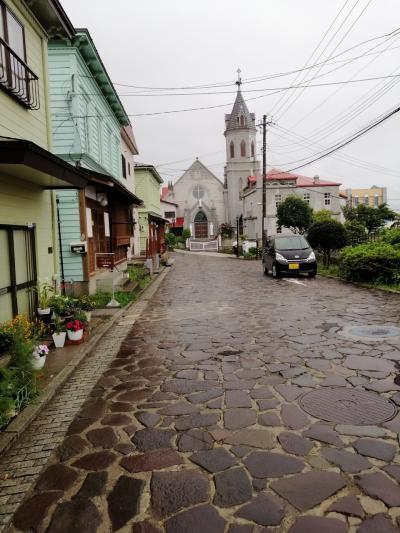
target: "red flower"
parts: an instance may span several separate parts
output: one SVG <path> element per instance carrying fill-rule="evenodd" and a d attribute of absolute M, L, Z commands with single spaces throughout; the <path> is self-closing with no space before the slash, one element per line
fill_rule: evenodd
<path fill-rule="evenodd" d="M 79 320 L 75 320 L 67 323 L 66 326 L 67 330 L 73 331 L 75 332 L 84 329 L 84 323 Z"/>

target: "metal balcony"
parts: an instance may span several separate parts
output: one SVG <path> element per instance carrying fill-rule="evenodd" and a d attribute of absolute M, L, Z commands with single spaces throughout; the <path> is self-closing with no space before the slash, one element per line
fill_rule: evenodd
<path fill-rule="evenodd" d="M 0 38 L 0 88 L 6 91 L 19 101 L 23 105 L 29 109 L 36 110 L 40 108 L 39 89 L 39 78 L 34 74 L 20 57 L 16 54 L 13 51 L 4 40 Z"/>

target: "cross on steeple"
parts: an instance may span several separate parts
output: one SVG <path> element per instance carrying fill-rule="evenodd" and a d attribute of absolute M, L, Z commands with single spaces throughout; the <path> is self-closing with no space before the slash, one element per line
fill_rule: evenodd
<path fill-rule="evenodd" d="M 240 89 L 241 83 L 242 85 L 241 74 L 241 70 L 239 67 L 237 70 L 238 78 L 236 82 L 235 83 Z"/>

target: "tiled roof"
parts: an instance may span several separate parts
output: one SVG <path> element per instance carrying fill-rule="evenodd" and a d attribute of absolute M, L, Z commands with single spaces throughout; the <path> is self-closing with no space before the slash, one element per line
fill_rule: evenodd
<path fill-rule="evenodd" d="M 336 186 L 340 186 L 341 183 L 324 180 L 315 177 L 309 177 L 287 172 L 276 169 L 271 169 L 267 174 L 267 181 L 277 181 L 296 180 L 296 187 L 317 187 Z"/>
<path fill-rule="evenodd" d="M 250 113 L 244 100 L 241 92 L 239 87 L 234 105 L 231 114 L 225 115 L 226 125 L 226 130 L 232 130 L 240 128 L 255 129 L 255 117 L 254 113 Z M 244 118 L 244 124 L 240 125 L 240 118 L 241 114 Z"/>

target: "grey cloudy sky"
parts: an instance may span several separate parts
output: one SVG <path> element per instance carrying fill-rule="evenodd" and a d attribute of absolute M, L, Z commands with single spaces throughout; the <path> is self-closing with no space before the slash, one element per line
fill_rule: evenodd
<path fill-rule="evenodd" d="M 89 29 L 111 77 L 129 114 L 138 114 L 228 104 L 214 109 L 149 116 L 131 117 L 140 152 L 138 161 L 156 164 L 165 180 L 179 177 L 197 155 L 222 180 L 225 157 L 224 114 L 229 112 L 235 96 L 236 68 L 241 67 L 243 81 L 302 68 L 319 44 L 308 65 L 330 59 L 330 63 L 304 73 L 243 84 L 242 89 L 250 110 L 260 119 L 264 113 L 271 114 L 276 125 L 268 131 L 268 165 L 288 169 L 311 159 L 316 153 L 341 141 L 399 104 L 400 77 L 337 85 L 287 90 L 269 96 L 267 89 L 295 84 L 319 84 L 400 74 L 400 33 L 371 41 L 335 58 L 338 54 L 363 41 L 392 32 L 400 25 L 400 2 L 396 0 L 262 0 L 154 0 L 150 2 L 125 0 L 62 0 L 63 5 L 75 26 Z M 297 171 L 304 174 L 336 179 L 346 187 L 388 186 L 389 204 L 400 210 L 400 113 L 337 154 Z M 220 84 L 225 85 L 193 90 L 145 90 L 122 85 L 157 88 L 170 88 Z M 185 94 L 189 92 L 222 94 Z M 332 24 L 324 40 L 319 42 Z"/>

